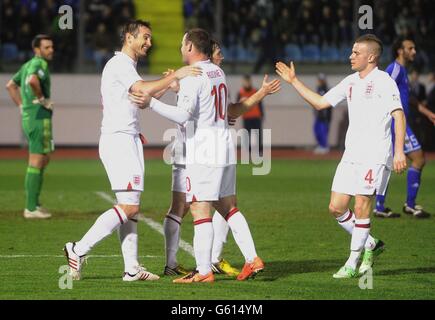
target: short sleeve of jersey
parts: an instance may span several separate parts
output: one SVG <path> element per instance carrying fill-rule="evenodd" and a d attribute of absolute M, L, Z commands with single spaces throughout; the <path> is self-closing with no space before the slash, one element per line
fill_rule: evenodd
<path fill-rule="evenodd" d="M 324 96 L 327 101 L 330 105 L 334 107 L 346 98 L 346 93 L 347 87 L 346 83 L 347 83 L 346 79 L 348 78 L 344 79 L 337 85 L 328 91 Z"/>
<path fill-rule="evenodd" d="M 134 83 L 138 81 L 143 80 L 142 79 L 137 72 L 137 71 L 133 65 L 128 63 L 121 63 L 116 66 L 116 76 L 119 81 L 122 85 L 122 86 L 128 90 L 129 90 Z"/>
<path fill-rule="evenodd" d="M 396 63 L 393 63 L 389 65 L 385 70 L 396 83 L 399 83 L 401 80 L 403 76 L 403 74 L 400 66 Z"/>
<path fill-rule="evenodd" d="M 200 77 L 186 77 L 180 81 L 180 88 L 178 96 L 177 106 L 188 112 L 193 115 L 197 106 L 197 101 L 199 94 L 199 90 L 202 83 Z"/>
<path fill-rule="evenodd" d="M 13 81 L 16 85 L 21 86 L 22 69 L 21 67 L 20 69 L 17 73 L 16 72 L 12 78 Z"/>
<path fill-rule="evenodd" d="M 47 78 L 48 74 L 48 72 L 47 63 L 39 59 L 34 59 L 29 66 L 28 71 L 28 75 L 35 74 L 40 80 L 44 80 Z"/>
<path fill-rule="evenodd" d="M 400 97 L 400 93 L 396 83 L 392 78 L 387 78 L 383 86 L 382 91 L 383 97 L 382 95 L 383 101 L 383 103 L 386 109 L 387 113 L 391 113 L 393 111 L 397 109 L 403 109 Z"/>

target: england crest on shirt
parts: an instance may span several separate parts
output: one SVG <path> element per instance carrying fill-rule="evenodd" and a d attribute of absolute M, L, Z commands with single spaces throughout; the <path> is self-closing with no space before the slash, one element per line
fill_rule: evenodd
<path fill-rule="evenodd" d="M 365 91 L 365 97 L 369 99 L 372 98 L 373 93 L 374 89 L 373 81 L 370 81 L 367 85 Z"/>

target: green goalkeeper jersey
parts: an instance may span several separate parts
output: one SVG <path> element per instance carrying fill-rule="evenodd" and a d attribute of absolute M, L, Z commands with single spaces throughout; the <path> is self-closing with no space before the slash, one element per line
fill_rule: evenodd
<path fill-rule="evenodd" d="M 30 76 L 34 74 L 38 77 L 43 95 L 46 98 L 50 98 L 50 76 L 47 61 L 41 57 L 35 56 L 23 65 L 17 73 L 13 76 L 13 80 L 20 88 L 20 92 L 22 100 L 23 110 L 23 120 L 41 119 L 52 118 L 52 111 L 45 108 L 40 104 L 32 102 L 37 99 L 29 83 Z"/>

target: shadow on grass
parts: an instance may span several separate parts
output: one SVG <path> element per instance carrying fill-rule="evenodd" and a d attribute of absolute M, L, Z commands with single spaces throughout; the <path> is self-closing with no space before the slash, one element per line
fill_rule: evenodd
<path fill-rule="evenodd" d="M 319 272 L 333 272 L 338 270 L 343 263 L 342 259 L 338 259 L 334 260 L 318 260 L 278 261 L 274 261 L 266 262 L 264 272 L 258 275 L 258 280 L 263 281 L 274 281 L 280 278 L 285 277 L 289 275 L 296 274 L 301 274 Z"/>
<path fill-rule="evenodd" d="M 435 274 L 435 266 L 426 267 L 412 268 L 406 268 L 389 270 L 385 270 L 377 272 L 374 266 L 374 275 L 396 275 L 411 274 L 409 273 L 416 274 L 428 274 L 432 273 Z"/>

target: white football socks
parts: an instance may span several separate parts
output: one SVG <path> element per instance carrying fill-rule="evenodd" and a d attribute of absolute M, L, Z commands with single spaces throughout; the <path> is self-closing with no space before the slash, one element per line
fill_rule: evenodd
<path fill-rule="evenodd" d="M 211 261 L 213 264 L 217 263 L 221 260 L 221 256 L 223 249 L 223 247 L 227 240 L 228 230 L 229 232 L 229 226 L 227 222 L 217 210 L 213 215 L 212 221 L 214 233 Z"/>
<path fill-rule="evenodd" d="M 201 275 L 205 275 L 211 272 L 211 253 L 213 241 L 213 232 L 212 219 L 210 218 L 198 220 L 194 222 L 194 235 L 193 244 L 196 262 L 198 271 Z"/>
<path fill-rule="evenodd" d="M 163 225 L 165 237 L 166 265 L 170 268 L 174 268 L 178 266 L 176 257 L 179 246 L 180 233 L 180 229 L 182 218 L 174 214 L 170 213 L 165 217 Z"/>
<path fill-rule="evenodd" d="M 344 214 L 336 218 L 336 219 L 340 226 L 350 234 L 352 235 L 355 223 L 355 216 L 352 210 L 348 209 Z M 369 234 L 367 238 L 367 240 L 364 246 L 366 248 L 364 249 L 373 250 L 376 244 L 375 239 Z"/>
<path fill-rule="evenodd" d="M 350 246 L 351 252 L 349 258 L 345 264 L 347 266 L 356 269 L 357 264 L 361 253 L 367 240 L 370 230 L 370 218 L 366 219 L 356 219 L 354 228 L 352 233 L 351 248 Z"/>
<path fill-rule="evenodd" d="M 126 223 L 128 221 L 127 217 L 121 208 L 116 206 L 101 214 L 98 218 L 93 225 L 83 237 L 80 241 L 76 242 L 74 250 L 77 255 L 81 256 L 87 254 L 96 244 L 109 235 L 122 224 Z"/>
<path fill-rule="evenodd" d="M 229 212 L 226 219 L 231 230 L 233 234 L 235 240 L 244 257 L 246 262 L 252 263 L 257 255 L 253 239 L 247 222 L 245 218 L 241 212 L 236 208 L 235 208 Z"/>
<path fill-rule="evenodd" d="M 118 229 L 118 234 L 120 241 L 121 245 L 121 249 L 124 261 L 125 268 L 124 271 L 133 274 L 137 272 L 135 267 L 139 266 L 138 255 L 138 242 L 137 225 L 136 214 L 134 217 L 129 219 L 126 223 L 120 225 Z"/>

